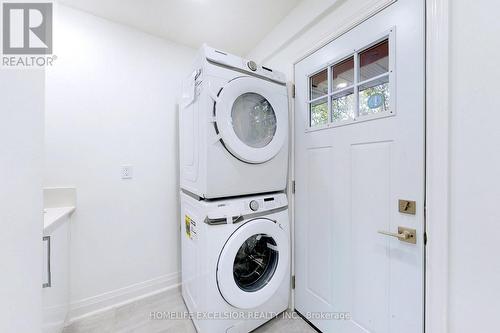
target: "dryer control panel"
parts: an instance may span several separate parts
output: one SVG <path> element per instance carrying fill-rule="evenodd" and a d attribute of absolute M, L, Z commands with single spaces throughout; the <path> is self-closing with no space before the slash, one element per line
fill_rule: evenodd
<path fill-rule="evenodd" d="M 240 71 L 246 72 L 250 74 L 263 77 L 284 84 L 286 83 L 286 78 L 284 74 L 280 72 L 264 66 L 259 65 L 255 61 L 251 60 L 244 59 L 239 57 L 210 47 L 206 45 L 203 45 L 202 49 L 206 59 L 216 63 L 237 69 Z"/>

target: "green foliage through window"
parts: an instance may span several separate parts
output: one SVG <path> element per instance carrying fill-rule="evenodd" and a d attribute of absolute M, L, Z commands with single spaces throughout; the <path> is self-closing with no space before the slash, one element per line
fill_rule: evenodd
<path fill-rule="evenodd" d="M 312 103 L 311 104 L 310 108 L 311 120 L 311 126 L 315 126 L 323 124 L 326 124 L 328 121 L 328 107 L 327 102 L 326 100 L 323 100 Z"/>

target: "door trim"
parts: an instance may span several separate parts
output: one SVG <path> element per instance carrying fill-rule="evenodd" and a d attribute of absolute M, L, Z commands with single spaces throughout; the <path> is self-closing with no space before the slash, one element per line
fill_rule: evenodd
<path fill-rule="evenodd" d="M 425 332 L 430 333 L 448 333 L 448 275 L 449 259 L 448 255 L 449 203 L 449 113 L 449 0 L 426 0 L 426 137 L 426 231 L 428 242 L 426 248 L 425 268 L 426 272 L 425 307 Z"/>

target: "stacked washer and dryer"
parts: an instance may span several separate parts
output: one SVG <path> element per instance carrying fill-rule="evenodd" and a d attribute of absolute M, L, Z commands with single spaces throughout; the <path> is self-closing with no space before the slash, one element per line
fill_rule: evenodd
<path fill-rule="evenodd" d="M 290 235 L 287 198 L 284 192 L 287 184 L 288 160 L 288 98 L 284 74 L 204 45 L 195 62 L 194 71 L 184 83 L 179 113 L 181 210 L 182 295 L 198 332 L 203 333 L 238 332 L 247 333 L 288 308 L 290 282 Z"/>

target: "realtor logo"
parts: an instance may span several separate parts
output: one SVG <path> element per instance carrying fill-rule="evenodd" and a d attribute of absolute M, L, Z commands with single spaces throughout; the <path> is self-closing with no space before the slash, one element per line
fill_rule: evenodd
<path fill-rule="evenodd" d="M 46 55 L 52 53 L 52 29 L 53 7 L 53 3 L 3 3 L 3 55 Z"/>

